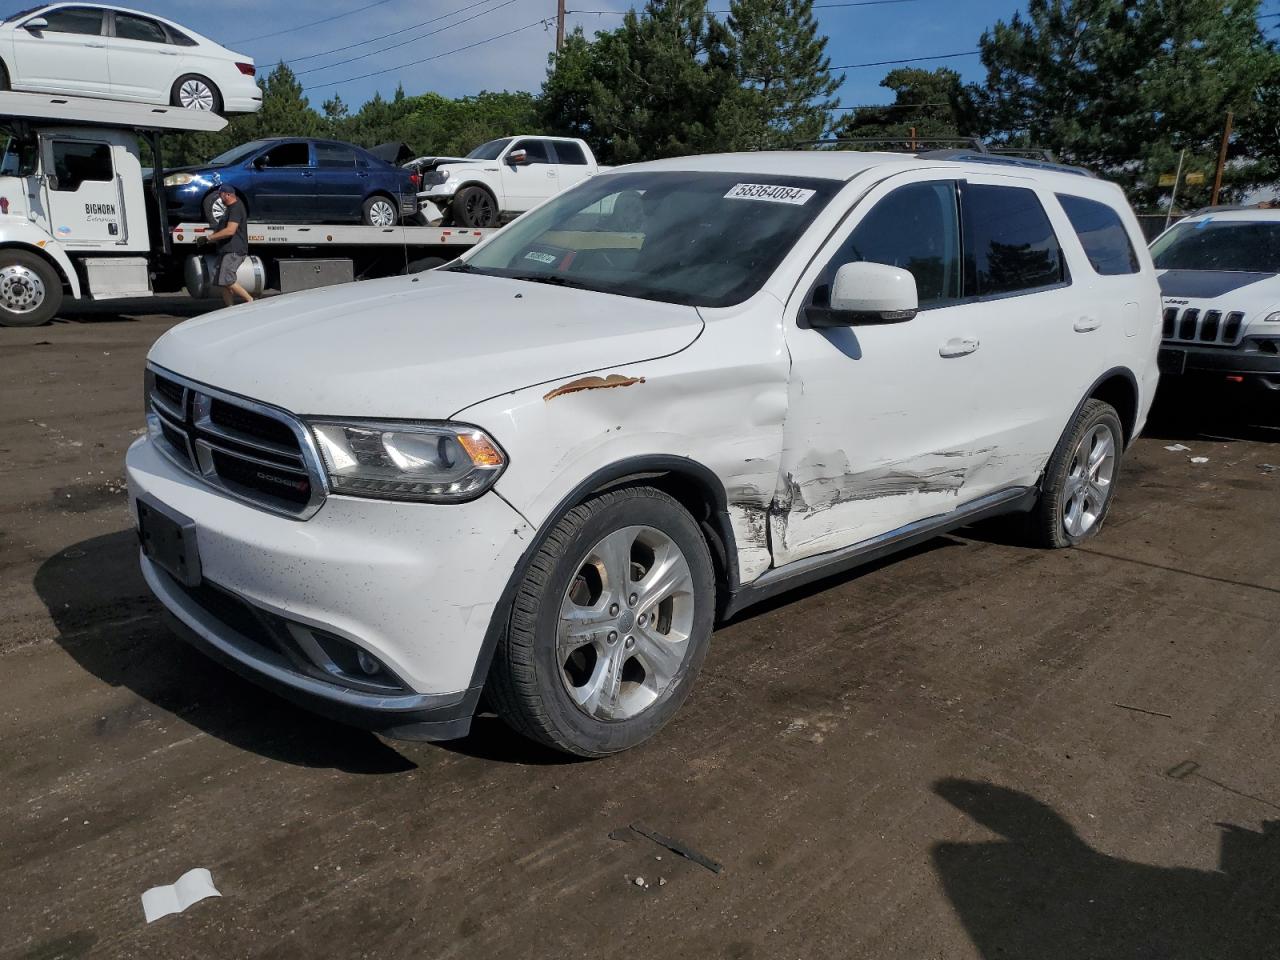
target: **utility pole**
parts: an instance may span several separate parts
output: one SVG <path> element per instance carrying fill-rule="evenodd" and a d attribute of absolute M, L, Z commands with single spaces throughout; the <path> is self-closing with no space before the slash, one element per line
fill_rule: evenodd
<path fill-rule="evenodd" d="M 1217 205 L 1225 163 L 1227 156 L 1228 143 L 1232 128 L 1233 112 L 1228 110 L 1220 148 L 1211 199 L 1211 205 Z"/>
<path fill-rule="evenodd" d="M 555 49 L 557 54 L 560 52 L 564 42 L 566 9 L 565 8 L 565 0 L 557 0 L 558 5 L 557 14 L 556 44 Z"/>

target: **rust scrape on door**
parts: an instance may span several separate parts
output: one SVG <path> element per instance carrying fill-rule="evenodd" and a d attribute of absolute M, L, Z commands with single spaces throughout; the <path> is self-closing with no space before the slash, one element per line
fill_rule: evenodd
<path fill-rule="evenodd" d="M 582 391 L 626 387 L 646 382 L 644 377 L 630 377 L 611 373 L 608 377 L 592 376 L 580 378 L 562 385 L 550 391 L 544 395 L 544 401 L 549 401 L 557 397 Z"/>

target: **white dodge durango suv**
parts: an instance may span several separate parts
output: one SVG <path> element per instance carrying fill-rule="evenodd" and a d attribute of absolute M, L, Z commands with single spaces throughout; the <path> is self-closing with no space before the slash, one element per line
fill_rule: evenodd
<path fill-rule="evenodd" d="M 564 751 L 596 757 L 631 747 L 657 732 L 689 694 L 717 620 L 777 593 L 988 516 L 1021 512 L 1034 543 L 1064 548 L 1097 534 L 1113 498 L 1123 450 L 1141 430 L 1156 386 L 1161 296 L 1139 229 L 1118 188 L 1067 168 L 981 155 L 916 156 L 815 152 L 705 156 L 659 161 L 606 172 L 532 210 L 448 266 L 425 273 L 286 296 L 189 321 L 166 333 L 150 352 L 146 373 L 149 433 L 128 451 L 127 467 L 145 577 L 185 638 L 252 679 L 317 711 L 394 736 L 434 740 L 465 735 L 482 693 L 517 731 Z"/>

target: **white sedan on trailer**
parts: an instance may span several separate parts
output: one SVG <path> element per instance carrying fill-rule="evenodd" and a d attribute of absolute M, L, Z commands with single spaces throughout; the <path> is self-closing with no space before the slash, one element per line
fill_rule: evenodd
<path fill-rule="evenodd" d="M 62 94 L 171 105 L 219 113 L 258 112 L 263 95 L 255 79 L 254 59 L 227 49 L 202 36 L 163 18 L 130 10 L 92 4 L 74 3 L 45 5 L 21 10 L 0 21 L 0 88 L 18 91 Z"/>

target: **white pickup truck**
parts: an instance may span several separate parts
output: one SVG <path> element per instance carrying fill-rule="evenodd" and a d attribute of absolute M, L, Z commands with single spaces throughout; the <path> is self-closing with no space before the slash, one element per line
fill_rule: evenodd
<path fill-rule="evenodd" d="M 422 177 L 421 205 L 429 215 L 431 204 L 440 210 L 445 223 L 465 227 L 492 227 L 589 178 L 601 169 L 588 145 L 580 139 L 533 136 L 515 136 L 490 141 L 471 151 L 465 158 L 435 157 L 418 158 L 410 164 Z"/>

